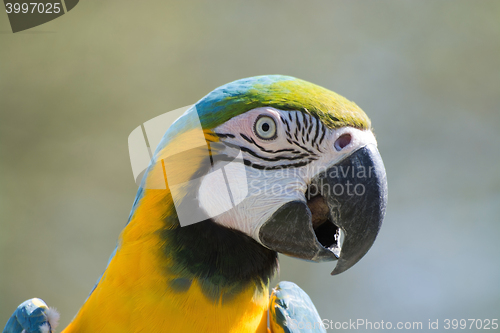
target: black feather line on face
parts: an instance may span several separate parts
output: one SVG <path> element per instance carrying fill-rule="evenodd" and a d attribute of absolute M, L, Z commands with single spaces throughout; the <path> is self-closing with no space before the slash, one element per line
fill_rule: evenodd
<path fill-rule="evenodd" d="M 245 140 L 250 143 L 253 143 L 254 142 L 253 139 L 250 138 L 245 135 L 246 134 L 240 133 L 240 136 Z"/>
<path fill-rule="evenodd" d="M 301 112 L 303 118 L 304 124 L 304 126 L 306 129 L 309 125 L 308 119 L 308 115 L 306 113 L 302 112 Z"/>
<path fill-rule="evenodd" d="M 319 119 L 316 117 L 313 118 L 316 120 L 316 124 L 314 137 L 312 143 L 312 145 L 316 145 L 316 147 L 318 147 L 316 141 L 318 137 L 319 131 Z"/>
<path fill-rule="evenodd" d="M 286 131 L 287 135 L 289 135 L 290 129 L 290 127 L 288 121 L 286 119 L 282 118 L 287 128 Z"/>
<path fill-rule="evenodd" d="M 301 145 L 297 142 L 296 141 L 292 141 L 292 143 L 303 149 L 312 155 L 317 156 L 317 154 L 312 151 Z"/>
<path fill-rule="evenodd" d="M 215 133 L 215 135 L 216 135 L 220 138 L 235 138 L 235 135 L 228 133 Z"/>
<path fill-rule="evenodd" d="M 299 129 L 299 125 L 297 125 L 296 115 L 294 113 L 294 119 L 296 124 L 294 134 L 295 140 L 298 140 L 298 136 L 299 132 L 298 132 L 300 128 Z"/>
<path fill-rule="evenodd" d="M 239 146 L 239 149 L 241 149 L 241 151 L 245 152 L 261 160 L 266 161 L 272 162 L 284 160 L 291 160 L 289 161 L 301 159 L 309 156 L 309 154 L 305 153 L 291 157 L 285 156 L 278 156 L 270 158 L 264 157 L 259 155 L 252 150 L 248 148 Z"/>
<path fill-rule="evenodd" d="M 262 152 L 271 153 L 289 152 L 294 153 L 300 153 L 300 152 L 296 150 L 291 148 L 287 148 L 278 150 L 270 150 L 266 149 L 258 144 L 251 138 L 247 137 L 245 134 L 241 133 L 240 132 L 240 136 L 248 142 L 254 145 L 259 148 Z M 226 142 L 224 144 L 231 145 L 230 143 Z M 240 146 L 232 145 L 234 147 L 238 147 Z"/>
<path fill-rule="evenodd" d="M 310 123 L 308 127 L 308 133 L 307 131 L 308 138 L 310 133 L 311 133 L 313 126 L 313 122 L 311 118 Z M 309 139 L 308 140 L 309 142 Z"/>
<path fill-rule="evenodd" d="M 325 126 L 321 123 L 321 127 L 323 131 L 322 135 L 320 139 L 319 144 L 321 145 L 325 136 L 326 132 L 326 130 Z"/>
<path fill-rule="evenodd" d="M 253 163 L 248 160 L 243 160 L 245 165 L 249 166 L 256 169 L 263 170 L 275 170 L 291 168 L 295 168 L 302 167 L 310 163 L 315 160 L 318 160 L 315 158 L 310 158 L 306 161 L 303 161 L 298 163 L 281 165 L 268 166 L 264 166 L 256 163 Z"/>
<path fill-rule="evenodd" d="M 286 149 L 275 151 L 268 151 L 264 150 L 265 152 L 272 153 L 285 152 L 296 153 L 300 153 L 298 154 L 293 154 L 296 156 L 291 157 L 282 155 L 273 157 L 267 157 L 261 156 L 249 148 L 235 144 L 227 142 L 222 143 L 229 147 L 249 154 L 259 159 L 264 161 L 273 162 L 283 160 L 296 160 L 304 158 L 310 155 L 306 153 L 301 153 L 293 149 Z"/>

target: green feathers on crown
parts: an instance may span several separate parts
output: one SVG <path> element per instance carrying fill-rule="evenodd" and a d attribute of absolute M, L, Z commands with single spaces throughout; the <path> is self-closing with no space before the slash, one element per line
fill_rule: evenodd
<path fill-rule="evenodd" d="M 327 89 L 306 81 L 288 76 L 272 75 L 247 78 L 235 81 L 215 89 L 196 104 L 197 111 L 203 128 L 212 129 L 232 118 L 245 112 L 255 108 L 268 106 L 283 110 L 296 110 L 308 113 L 319 118 L 329 128 L 337 128 L 349 126 L 361 129 L 370 129 L 371 125 L 369 118 L 355 103 Z"/>

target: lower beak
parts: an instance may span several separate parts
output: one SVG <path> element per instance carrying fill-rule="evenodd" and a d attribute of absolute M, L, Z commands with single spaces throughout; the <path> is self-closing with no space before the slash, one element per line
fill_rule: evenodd
<path fill-rule="evenodd" d="M 387 199 L 387 182 L 385 170 L 380 154 L 374 145 L 368 145 L 359 149 L 314 178 L 306 195 L 308 202 L 298 201 L 288 202 L 275 212 L 271 218 L 262 225 L 259 232 L 259 238 L 263 245 L 278 252 L 295 257 L 318 262 L 339 260 L 331 275 L 338 274 L 348 269 L 360 260 L 368 251 L 374 242 L 383 221 Z"/>

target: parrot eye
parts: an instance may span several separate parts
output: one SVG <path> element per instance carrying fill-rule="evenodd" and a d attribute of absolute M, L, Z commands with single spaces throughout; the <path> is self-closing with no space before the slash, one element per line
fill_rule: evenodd
<path fill-rule="evenodd" d="M 273 118 L 272 118 L 268 116 L 259 116 L 256 121 L 254 125 L 254 131 L 257 136 L 261 139 L 266 140 L 271 140 L 276 138 L 276 124 Z"/>

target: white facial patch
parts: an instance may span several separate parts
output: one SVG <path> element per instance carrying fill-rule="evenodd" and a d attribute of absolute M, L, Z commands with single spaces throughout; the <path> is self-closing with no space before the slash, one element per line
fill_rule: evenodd
<path fill-rule="evenodd" d="M 260 227 L 283 205 L 291 201 L 299 201 L 306 202 L 305 193 L 312 179 L 363 146 L 377 143 L 373 134 L 369 129 L 364 131 L 349 127 L 332 130 L 323 125 L 319 119 L 299 111 L 286 111 L 268 107 L 263 107 L 251 110 L 230 120 L 214 129 L 224 147 L 213 153 L 215 171 L 224 170 L 216 176 L 203 178 L 198 194 L 198 200 L 201 208 L 218 224 L 241 231 L 259 241 L 258 235 Z M 220 203 L 220 195 L 212 195 L 229 191 L 230 199 Z M 264 132 L 275 130 L 268 121 L 274 121 L 276 133 L 269 139 L 263 138 L 272 136 Z"/>

